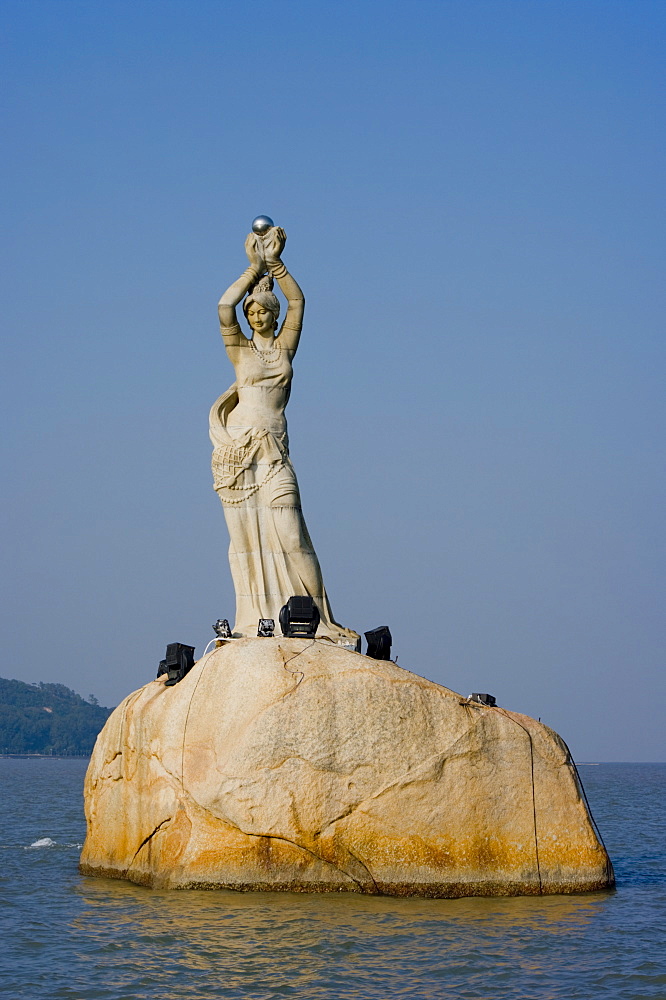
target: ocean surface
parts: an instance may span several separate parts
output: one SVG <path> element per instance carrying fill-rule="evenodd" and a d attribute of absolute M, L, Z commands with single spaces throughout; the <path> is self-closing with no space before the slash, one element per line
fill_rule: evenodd
<path fill-rule="evenodd" d="M 13 998 L 87 1000 L 206 1000 L 210 998 L 333 1000 L 387 1000 L 391 998 L 481 998 L 485 1000 L 666 999 L 666 764 L 604 764 L 579 768 L 592 808 L 616 869 L 617 891 L 565 897 L 439 900 L 398 899 L 352 895 L 251 894 L 227 892 L 154 891 L 122 882 L 81 877 L 76 866 L 85 831 L 81 792 L 87 759 L 0 759 L 2 802 L 0 813 L 0 993 Z"/>

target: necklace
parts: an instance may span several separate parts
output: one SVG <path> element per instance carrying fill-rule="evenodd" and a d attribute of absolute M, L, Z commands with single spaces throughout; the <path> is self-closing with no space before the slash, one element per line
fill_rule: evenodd
<path fill-rule="evenodd" d="M 280 348 L 273 347 L 266 350 L 262 350 L 257 347 L 253 339 L 249 341 L 251 349 L 267 364 L 275 364 L 280 358 Z"/>

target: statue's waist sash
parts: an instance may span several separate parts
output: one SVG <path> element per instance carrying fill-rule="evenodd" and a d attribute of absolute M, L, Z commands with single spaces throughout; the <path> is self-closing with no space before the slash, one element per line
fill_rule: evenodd
<path fill-rule="evenodd" d="M 212 457 L 212 467 L 215 491 L 232 491 L 236 493 L 235 497 L 223 498 L 223 502 L 239 502 L 256 492 L 285 465 L 290 465 L 286 435 L 278 437 L 266 429 L 250 428 L 237 438 L 229 438 L 227 443 L 220 444 L 214 449 Z"/>

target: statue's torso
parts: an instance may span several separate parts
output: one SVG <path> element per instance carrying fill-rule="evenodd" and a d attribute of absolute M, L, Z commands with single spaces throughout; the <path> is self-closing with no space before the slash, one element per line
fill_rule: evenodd
<path fill-rule="evenodd" d="M 285 408 L 289 398 L 292 375 L 291 352 L 274 347 L 264 353 L 255 348 L 250 340 L 238 347 L 235 364 L 238 404 L 229 414 L 227 430 L 231 437 L 238 438 L 249 429 L 264 429 L 279 437 L 286 434 Z"/>

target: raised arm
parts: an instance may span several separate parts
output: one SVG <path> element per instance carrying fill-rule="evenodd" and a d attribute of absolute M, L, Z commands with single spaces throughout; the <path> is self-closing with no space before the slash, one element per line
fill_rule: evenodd
<path fill-rule="evenodd" d="M 286 235 L 281 228 L 275 227 L 264 239 L 266 265 L 270 273 L 277 281 L 288 303 L 286 315 L 276 340 L 283 349 L 295 352 L 298 346 L 301 332 L 305 301 L 302 291 L 279 257 L 286 241 Z"/>
<path fill-rule="evenodd" d="M 246 293 L 266 270 L 263 259 L 257 254 L 255 237 L 251 233 L 246 240 L 245 247 L 251 265 L 243 273 L 224 293 L 218 303 L 218 312 L 221 331 L 226 349 L 240 345 L 242 335 L 236 313 L 236 307 Z"/>

